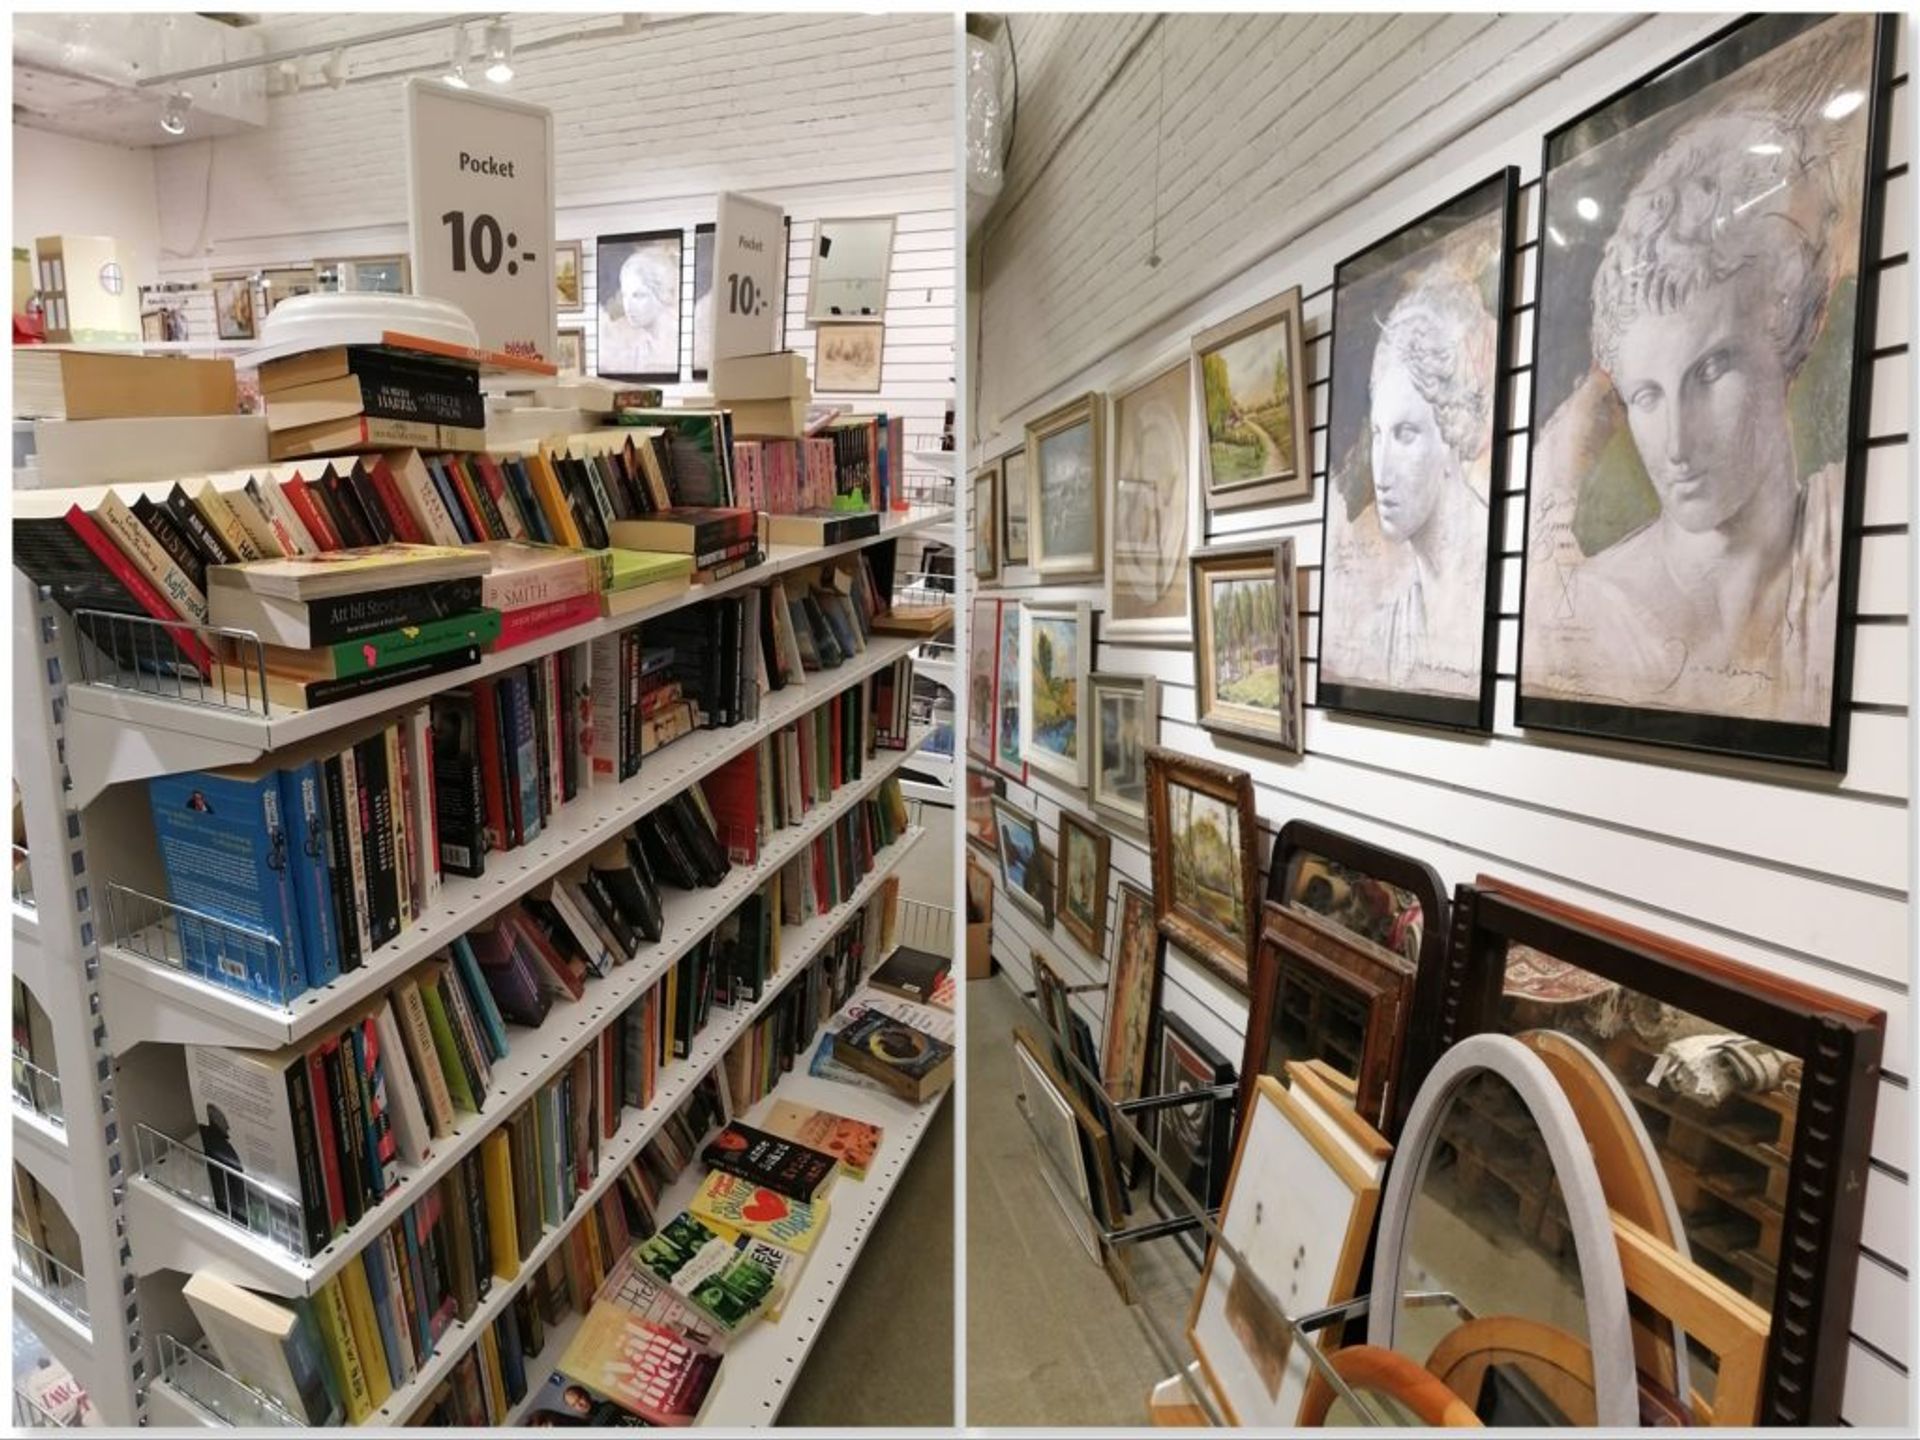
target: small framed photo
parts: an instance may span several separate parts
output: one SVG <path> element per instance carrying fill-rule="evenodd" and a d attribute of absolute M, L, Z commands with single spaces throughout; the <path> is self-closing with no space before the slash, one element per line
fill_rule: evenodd
<path fill-rule="evenodd" d="M 584 374 L 585 330 L 580 327 L 567 327 L 556 330 L 557 346 L 555 360 L 558 370 L 564 374 Z"/>
<path fill-rule="evenodd" d="M 1034 816 L 997 796 L 990 802 L 995 821 L 1002 882 L 1007 896 L 1051 930 L 1053 921 L 1051 882 L 1046 855 Z"/>
<path fill-rule="evenodd" d="M 995 602 L 998 613 L 998 649 L 996 657 L 994 767 L 1023 785 L 1029 777 L 1022 749 L 1021 658 L 1022 605 L 1017 601 Z"/>
<path fill-rule="evenodd" d="M 1203 497 L 1208 511 L 1248 507 L 1309 498 L 1311 491 L 1311 416 L 1306 399 L 1300 289 L 1296 287 L 1195 335 L 1192 342 L 1192 368 L 1196 407 L 1204 423 L 1200 453 Z"/>
<path fill-rule="evenodd" d="M 1018 447 L 996 460 L 1001 472 L 1000 499 L 1003 538 L 1002 555 L 1003 567 L 1024 567 L 1029 564 L 1028 515 L 1030 499 L 1030 486 L 1026 450 Z"/>
<path fill-rule="evenodd" d="M 1091 392 L 1026 425 L 1026 448 L 1030 495 L 1028 540 L 1030 563 L 1043 581 L 1099 580 L 1103 563 L 1102 446 L 1104 397 Z"/>
<path fill-rule="evenodd" d="M 880 321 L 819 322 L 815 328 L 815 357 L 813 381 L 815 391 L 829 393 L 878 393 L 882 387 L 885 324 Z"/>
<path fill-rule="evenodd" d="M 991 770 L 971 764 L 967 766 L 966 829 L 969 842 L 993 854 L 998 854 L 998 829 L 993 802 L 1004 795 L 1004 779 Z"/>
<path fill-rule="evenodd" d="M 981 582 L 991 584 L 998 580 L 1001 569 L 1001 555 L 999 517 L 1000 470 L 997 463 L 991 463 L 974 472 L 972 479 L 972 498 L 971 519 L 974 543 L 974 574 Z"/>
<path fill-rule="evenodd" d="M 1099 814 L 1144 832 L 1147 822 L 1146 752 L 1159 741 L 1158 683 L 1151 677 L 1094 673 L 1089 676 L 1090 801 Z"/>
<path fill-rule="evenodd" d="M 1252 546 L 1217 547 L 1197 552 L 1190 571 L 1196 634 L 1194 652 L 1197 721 L 1201 726 L 1220 733 L 1254 739 L 1297 754 L 1304 746 L 1297 579 L 1292 538 Z"/>
<path fill-rule="evenodd" d="M 1062 810 L 1059 817 L 1059 851 L 1056 896 L 1057 915 L 1062 928 L 1091 955 L 1097 958 L 1104 956 L 1104 935 L 1111 846 L 1111 836 L 1070 811 Z"/>
<path fill-rule="evenodd" d="M 1251 775 L 1158 746 L 1148 751 L 1148 788 L 1156 918 L 1164 935 L 1191 953 L 1225 983 L 1247 994 L 1259 912 L 1256 816 Z"/>
<path fill-rule="evenodd" d="M 554 251 L 553 270 L 555 307 L 560 310 L 578 310 L 582 304 L 582 242 L 576 240 L 557 243 Z"/>
<path fill-rule="evenodd" d="M 1028 766 L 1069 786 L 1084 787 L 1087 782 L 1087 747 L 1083 742 L 1082 718 L 1086 711 L 1092 637 L 1092 607 L 1084 603 L 1031 603 L 1023 609 L 1020 680 L 1021 753 Z"/>
<path fill-rule="evenodd" d="M 251 276 L 215 277 L 212 287 L 216 316 L 217 338 L 224 340 L 251 340 L 257 338 L 256 292 Z"/>

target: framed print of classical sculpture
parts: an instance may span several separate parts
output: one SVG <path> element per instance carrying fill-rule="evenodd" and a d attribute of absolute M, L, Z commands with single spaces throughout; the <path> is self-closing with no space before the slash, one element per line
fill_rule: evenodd
<path fill-rule="evenodd" d="M 1020 783 L 1027 781 L 1027 767 L 1022 753 L 1020 655 L 1022 624 L 1022 607 L 1018 601 L 997 601 L 998 610 L 995 703 L 996 712 L 993 763 L 995 768 Z"/>
<path fill-rule="evenodd" d="M 1028 517 L 1030 486 L 1025 448 L 1008 451 L 997 460 L 1001 472 L 1000 504 L 1003 526 L 1002 567 L 1023 567 L 1029 564 Z"/>
<path fill-rule="evenodd" d="M 1318 702 L 1332 710 L 1481 730 L 1491 729 L 1499 609 L 1488 583 L 1502 546 L 1495 497 L 1506 490 L 1507 373 L 1501 365 L 1502 319 L 1509 307 L 1518 170 L 1510 166 L 1340 263 L 1335 273 Z"/>
<path fill-rule="evenodd" d="M 1709 1174 L 1715 1183 L 1688 1202 L 1681 1217 L 1693 1258 L 1772 1315 L 1759 1424 L 1828 1426 L 1838 1423 L 1849 1350 L 1848 1321 L 1854 1295 L 1887 1014 L 1877 1008 L 1483 876 L 1456 891 L 1451 926 L 1454 937 L 1427 1013 L 1434 1015 L 1429 1045 L 1409 1047 L 1402 1084 L 1416 1089 L 1449 1046 L 1480 1031 L 1513 1035 L 1544 1029 L 1571 1035 L 1603 1058 L 1638 1109 L 1669 1174 Z"/>
<path fill-rule="evenodd" d="M 1109 457 L 1112 482 L 1108 499 L 1107 613 L 1106 632 L 1114 638 L 1140 642 L 1183 642 L 1190 633 L 1188 588 L 1183 579 L 1188 555 L 1200 530 L 1196 493 L 1191 481 L 1192 411 L 1188 361 L 1183 357 L 1112 394 Z"/>
<path fill-rule="evenodd" d="M 1292 538 L 1251 546 L 1215 547 L 1195 553 L 1191 566 L 1197 720 L 1201 726 L 1217 732 L 1261 741 L 1298 754 L 1303 746 L 1304 730 L 1297 579 Z"/>
<path fill-rule="evenodd" d="M 1034 421 L 1026 426 L 1026 460 L 1030 493 L 1028 538 L 1029 562 L 1043 582 L 1099 579 L 1103 561 L 1102 449 L 1104 398 L 1092 391 Z"/>
<path fill-rule="evenodd" d="M 1202 423 L 1200 454 L 1203 499 L 1208 512 L 1307 498 L 1311 492 L 1311 413 L 1307 406 L 1300 289 L 1295 287 L 1193 336 L 1192 373 L 1196 409 Z"/>
<path fill-rule="evenodd" d="M 1158 683 L 1151 677 L 1096 674 L 1089 675 L 1090 802 L 1098 812 L 1127 826 L 1144 831 L 1147 822 L 1146 751 L 1159 741 Z"/>
<path fill-rule="evenodd" d="M 998 580 L 1001 567 L 998 510 L 999 472 L 997 466 L 990 464 L 974 472 L 972 480 L 972 505 L 970 517 L 974 540 L 974 575 L 980 582 L 990 584 Z"/>
<path fill-rule="evenodd" d="M 1086 604 L 1033 604 L 1023 606 L 1019 701 L 1022 757 L 1030 767 L 1067 785 L 1082 787 L 1087 783 L 1087 756 L 1083 720 L 1086 713 L 1089 664 L 1093 641 L 1091 608 Z"/>
<path fill-rule="evenodd" d="M 1111 839 L 1104 831 L 1064 808 L 1059 814 L 1058 881 L 1056 888 L 1056 917 L 1069 935 L 1097 960 L 1103 956 Z"/>
<path fill-rule="evenodd" d="M 998 639 L 1000 601 L 975 599 L 969 617 L 967 687 L 968 722 L 965 748 L 969 757 L 990 765 L 994 758 Z"/>
<path fill-rule="evenodd" d="M 1881 97 L 1892 71 L 1890 16 L 1767 14 L 1739 22 L 1545 137 L 1524 576 L 1516 719 L 1524 727 L 1603 735 L 1834 770 L 1844 770 L 1852 608 L 1855 588 L 1886 140 Z"/>
<path fill-rule="evenodd" d="M 1230 1098 L 1220 1097 L 1157 1108 L 1146 1113 L 1143 1132 L 1155 1153 L 1193 1200 L 1210 1211 L 1220 1205 L 1230 1163 L 1234 1107 Z M 1174 1095 L 1232 1085 L 1236 1080 L 1232 1065 L 1188 1024 L 1169 1011 L 1161 1010 L 1152 1074 L 1153 1096 Z M 1162 1217 L 1175 1218 L 1191 1213 L 1188 1206 L 1168 1190 L 1165 1170 L 1154 1166 L 1150 1186 L 1150 1204 Z M 1177 1232 L 1177 1238 L 1197 1267 L 1203 1262 L 1206 1246 L 1205 1232 L 1196 1228 Z"/>
<path fill-rule="evenodd" d="M 1243 993 L 1247 991 L 1257 923 L 1257 832 L 1251 775 L 1156 746 L 1148 752 L 1148 785 L 1156 918 L 1164 935 L 1194 955 L 1221 980 Z"/>
<path fill-rule="evenodd" d="M 595 242 L 596 278 L 596 371 L 602 377 L 654 383 L 677 382 L 680 376 L 682 230 L 674 229 L 601 236 Z"/>

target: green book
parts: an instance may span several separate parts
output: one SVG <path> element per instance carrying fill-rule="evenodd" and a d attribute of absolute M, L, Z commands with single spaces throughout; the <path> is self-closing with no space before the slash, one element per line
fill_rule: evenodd
<path fill-rule="evenodd" d="M 452 1098 L 457 1107 L 469 1113 L 478 1113 L 479 1109 L 457 1047 L 453 1026 L 444 1006 L 437 985 L 430 983 L 421 983 L 419 990 L 426 1012 L 436 1052 Z"/>
<path fill-rule="evenodd" d="M 605 589 L 616 592 L 675 578 L 689 576 L 692 570 L 692 557 L 688 555 L 625 549 L 614 547 L 605 552 L 610 558 L 610 577 Z"/>
<path fill-rule="evenodd" d="M 306 681 L 343 679 L 392 669 L 398 666 L 470 646 L 487 651 L 501 633 L 501 612 L 483 608 L 307 650 L 268 644 L 263 647 L 266 667 L 272 674 Z"/>

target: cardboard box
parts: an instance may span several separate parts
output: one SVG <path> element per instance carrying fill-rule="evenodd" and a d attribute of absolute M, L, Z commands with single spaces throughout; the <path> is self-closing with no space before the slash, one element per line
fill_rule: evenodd
<path fill-rule="evenodd" d="M 993 882 L 991 871 L 970 853 L 967 864 L 965 917 L 966 925 L 966 954 L 965 977 L 968 981 L 989 978 L 992 972 L 991 929 Z"/>
<path fill-rule="evenodd" d="M 766 355 L 716 359 L 710 368 L 709 383 L 715 400 L 724 407 L 743 401 L 799 399 L 803 413 L 811 394 L 805 358 L 796 352 L 784 351 Z"/>

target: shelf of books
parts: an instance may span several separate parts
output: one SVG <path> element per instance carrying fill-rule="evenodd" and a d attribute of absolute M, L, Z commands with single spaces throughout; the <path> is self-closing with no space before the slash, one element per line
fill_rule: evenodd
<path fill-rule="evenodd" d="M 491 1281 L 464 1314 L 451 1319 L 424 1359 L 416 1359 L 414 1372 L 397 1385 L 388 1370 L 384 1397 L 369 1403 L 361 1423 L 394 1426 L 414 1415 L 463 1364 L 476 1345 L 497 1343 L 485 1338 L 522 1304 L 523 1293 L 576 1239 L 583 1222 L 601 1214 L 666 1128 L 697 1096 L 727 1052 L 790 993 L 796 982 L 812 979 L 824 951 L 862 917 L 862 912 L 886 889 L 900 863 L 925 834 L 912 827 L 873 857 L 872 867 L 844 901 L 780 933 L 781 964 L 757 998 L 717 1012 L 680 1059 L 661 1066 L 647 1105 L 622 1115 L 616 1127 L 598 1141 L 597 1162 L 586 1166 L 568 1198 L 564 1176 L 544 1182 L 559 1187 L 559 1204 L 542 1194 L 542 1217 L 535 1220 L 537 1238 L 499 1239 Z M 157 1423 L 210 1424 L 220 1421 L 214 1407 L 202 1403 L 165 1372 L 153 1386 L 161 1407 L 153 1413 Z M 491 1106 L 495 1120 L 514 1106 Z M 518 1251 L 503 1265 L 501 1253 Z"/>
<path fill-rule="evenodd" d="M 186 967 L 177 923 L 160 919 L 102 945 L 102 964 L 112 982 L 107 992 L 108 1032 L 117 1053 L 144 1042 L 282 1045 L 303 1040 L 385 987 L 395 976 L 445 947 L 457 935 L 578 863 L 598 841 L 641 819 L 814 709 L 894 664 L 912 651 L 913 640 L 880 636 L 871 641 L 865 654 L 766 698 L 756 722 L 693 733 L 660 750 L 625 782 L 591 789 L 553 812 L 538 841 L 509 852 L 514 863 L 491 866 L 480 877 L 447 876 L 432 912 L 373 952 L 359 968 L 280 1004 L 215 983 Z M 261 962 L 270 973 L 279 961 L 270 957 Z"/>

